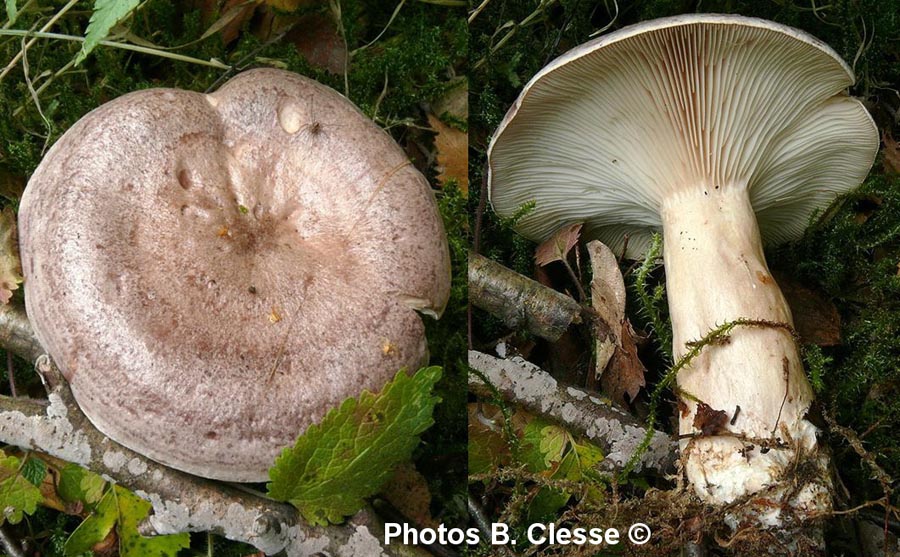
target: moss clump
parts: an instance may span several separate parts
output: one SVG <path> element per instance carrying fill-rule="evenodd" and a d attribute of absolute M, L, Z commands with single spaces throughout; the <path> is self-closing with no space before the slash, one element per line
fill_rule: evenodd
<path fill-rule="evenodd" d="M 837 421 L 861 434 L 866 447 L 892 477 L 900 476 L 900 437 L 900 365 L 900 214 L 900 177 L 875 174 L 858 190 L 838 200 L 820 222 L 811 226 L 801 241 L 776 253 L 773 258 L 807 284 L 819 288 L 831 298 L 842 317 L 842 345 L 830 348 L 815 348 L 807 353 L 807 363 L 815 386 L 818 382 L 822 403 L 834 416 Z M 869 471 L 839 437 L 832 444 L 837 450 L 838 468 L 852 477 L 854 495 L 862 500 L 881 497 L 880 487 L 871 481 Z"/>

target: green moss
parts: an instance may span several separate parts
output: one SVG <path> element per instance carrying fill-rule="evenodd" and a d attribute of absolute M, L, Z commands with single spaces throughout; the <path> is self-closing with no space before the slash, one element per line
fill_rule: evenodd
<path fill-rule="evenodd" d="M 868 432 L 864 438 L 867 449 L 876 455 L 876 460 L 894 477 L 900 475 L 898 432 L 900 428 L 900 318 L 900 189 L 900 178 L 875 174 L 860 189 L 837 201 L 821 222 L 812 226 L 801 241 L 774 254 L 774 258 L 808 285 L 816 287 L 827 293 L 839 310 L 842 318 L 842 344 L 837 347 L 807 351 L 806 360 L 813 385 L 820 391 L 823 402 L 839 422 L 860 433 Z M 868 471 L 840 439 L 834 439 L 840 469 L 851 476 L 855 496 L 876 497 L 881 488 L 872 483 Z"/>

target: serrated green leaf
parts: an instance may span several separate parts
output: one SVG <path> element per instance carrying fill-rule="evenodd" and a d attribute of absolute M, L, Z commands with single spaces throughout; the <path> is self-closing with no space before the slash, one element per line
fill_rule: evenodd
<path fill-rule="evenodd" d="M 23 280 L 18 248 L 16 217 L 12 207 L 6 207 L 0 213 L 0 303 L 7 304 L 13 295 L 13 291 L 18 289 Z"/>
<path fill-rule="evenodd" d="M 20 473 L 25 479 L 35 486 L 40 486 L 47 474 L 47 467 L 45 462 L 38 458 L 31 457 L 26 459 L 21 468 Z"/>
<path fill-rule="evenodd" d="M 115 495 L 111 488 L 100 501 L 95 509 L 73 532 L 66 542 L 64 549 L 66 557 L 76 557 L 88 551 L 95 545 L 105 539 L 117 522 L 118 514 Z"/>
<path fill-rule="evenodd" d="M 108 36 L 112 27 L 129 15 L 138 5 L 141 0 L 95 0 L 93 11 L 85 36 L 82 48 L 76 58 L 75 63 L 78 64 L 85 59 L 90 52 L 103 40 Z"/>
<path fill-rule="evenodd" d="M 138 531 L 138 526 L 148 515 L 151 508 L 150 503 L 140 498 L 129 491 L 119 486 L 114 486 L 113 490 L 116 496 L 119 514 L 119 522 L 118 531 L 120 542 L 120 557 L 175 557 L 181 549 L 190 546 L 190 537 L 188 533 L 148 537 L 141 536 Z"/>
<path fill-rule="evenodd" d="M 57 492 L 61 498 L 68 502 L 80 501 L 88 506 L 98 502 L 103 495 L 106 482 L 102 477 L 75 464 L 67 464 L 60 472 Z"/>
<path fill-rule="evenodd" d="M 268 495 L 275 499 L 289 502 L 299 509 L 306 520 L 315 524 L 337 523 L 361 509 L 365 498 L 376 493 L 389 478 L 395 465 L 410 458 L 419 441 L 419 435 L 433 424 L 432 412 L 439 398 L 433 395 L 433 388 L 441 375 L 440 367 L 428 367 L 411 377 L 401 370 L 377 395 L 366 391 L 357 399 L 348 399 L 327 414 L 320 424 L 313 425 L 299 438 L 294 446 L 284 449 L 269 472 Z"/>

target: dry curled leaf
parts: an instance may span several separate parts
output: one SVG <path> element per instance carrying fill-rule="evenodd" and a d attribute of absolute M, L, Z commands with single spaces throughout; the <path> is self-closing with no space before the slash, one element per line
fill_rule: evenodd
<path fill-rule="evenodd" d="M 333 74 L 340 75 L 344 73 L 348 55 L 347 45 L 331 12 L 323 13 L 317 11 L 303 15 L 292 26 L 286 37 L 289 42 L 293 43 L 296 49 L 311 65 L 324 69 Z"/>
<path fill-rule="evenodd" d="M 697 411 L 692 425 L 695 430 L 699 431 L 701 436 L 713 436 L 721 434 L 727 431 L 727 425 L 729 421 L 727 413 L 722 410 L 715 410 L 707 404 L 701 401 L 697 406 Z"/>
<path fill-rule="evenodd" d="M 428 119 L 429 124 L 436 133 L 435 140 L 435 147 L 437 152 L 438 178 L 442 185 L 451 179 L 456 180 L 459 188 L 466 195 L 468 191 L 468 137 L 467 133 L 445 123 L 430 113 Z"/>
<path fill-rule="evenodd" d="M 550 238 L 538 246 L 535 253 L 535 261 L 540 266 L 545 266 L 551 262 L 560 261 L 566 258 L 569 252 L 576 245 L 578 241 L 583 223 L 575 223 L 565 226 L 560 229 Z"/>
<path fill-rule="evenodd" d="M 601 378 L 601 386 L 604 393 L 617 403 L 624 406 L 629 402 L 634 400 L 641 388 L 646 386 L 645 375 L 646 369 L 638 356 L 635 338 L 636 334 L 627 318 L 623 324 L 620 338 L 621 346 L 617 347 L 614 354 Z"/>
<path fill-rule="evenodd" d="M 405 517 L 410 519 L 415 524 L 426 527 L 436 527 L 437 525 L 430 512 L 431 496 L 428 484 L 424 476 L 418 471 L 412 463 L 405 463 L 400 465 L 395 469 L 394 474 L 382 490 L 381 495 Z"/>
<path fill-rule="evenodd" d="M 596 342 L 596 360 L 595 369 L 596 377 L 600 377 L 615 354 L 616 348 L 621 346 L 622 325 L 625 318 L 626 293 L 623 276 L 618 266 L 618 261 L 610 249 L 604 243 L 594 240 L 586 245 L 592 268 L 591 293 L 591 302 L 599 322 L 595 328 Z"/>
<path fill-rule="evenodd" d="M 17 231 L 15 214 L 12 208 L 6 207 L 0 213 L 0 303 L 7 304 L 13 295 L 13 290 L 17 290 L 23 279 L 18 250 Z"/>

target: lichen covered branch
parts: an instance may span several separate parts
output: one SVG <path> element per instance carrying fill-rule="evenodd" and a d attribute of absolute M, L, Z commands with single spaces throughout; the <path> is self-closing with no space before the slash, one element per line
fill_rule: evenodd
<path fill-rule="evenodd" d="M 469 252 L 468 277 L 469 299 L 473 305 L 492 314 L 503 320 L 504 324 L 511 329 L 526 329 L 533 334 L 552 341 L 558 340 L 571 324 L 581 322 L 582 307 L 573 299 L 477 254 Z"/>
<path fill-rule="evenodd" d="M 249 543 L 269 555 L 283 550 L 291 557 L 325 554 L 345 557 L 400 556 L 399 546 L 382 546 L 381 523 L 370 510 L 363 510 L 343 526 L 315 527 L 304 522 L 293 507 L 267 499 L 262 495 L 237 487 L 208 480 L 177 471 L 150 460 L 111 440 L 95 428 L 77 406 L 68 387 L 49 357 L 41 355 L 37 362 L 38 370 L 49 386 L 48 400 L 0 397 L 0 442 L 38 451 L 82 466 L 131 490 L 151 502 L 154 511 L 145 525 L 155 534 L 209 531 L 233 540 Z M 21 310 L 8 306 L 0 310 L 0 346 L 26 358 L 41 353 Z M 415 548 L 403 548 L 404 555 L 415 554 Z"/>
<path fill-rule="evenodd" d="M 644 440 L 645 430 L 635 418 L 595 395 L 573 387 L 564 387 L 545 371 L 519 357 L 504 359 L 494 357 L 478 351 L 470 351 L 468 357 L 469 366 L 478 372 L 469 374 L 469 388 L 486 394 L 490 392 L 481 377 L 488 381 L 502 398 L 529 410 L 559 422 L 569 429 L 583 434 L 603 450 L 605 457 L 602 465 L 610 469 L 621 469 Z M 648 447 L 635 467 L 657 470 L 664 473 L 674 470 L 676 443 L 663 432 L 655 431 Z"/>

